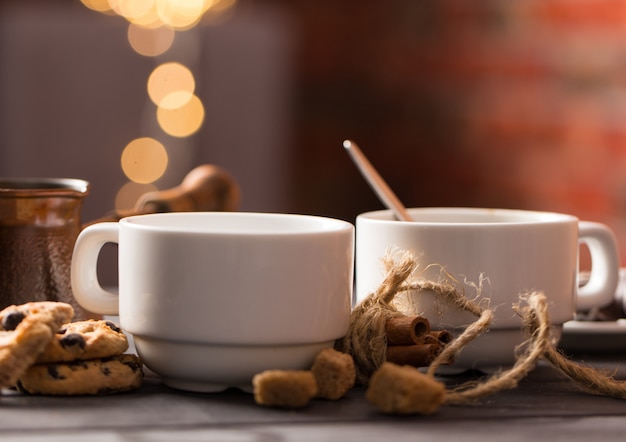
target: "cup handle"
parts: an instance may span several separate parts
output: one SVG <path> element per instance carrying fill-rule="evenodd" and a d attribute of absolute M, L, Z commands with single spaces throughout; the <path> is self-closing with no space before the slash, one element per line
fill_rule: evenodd
<path fill-rule="evenodd" d="M 119 226 L 117 222 L 106 222 L 91 225 L 81 231 L 75 243 L 71 265 L 71 283 L 73 294 L 77 302 L 88 311 L 104 315 L 119 315 L 118 295 L 103 289 L 98 281 L 97 272 L 98 257 L 101 249 L 107 243 L 119 243 Z"/>
<path fill-rule="evenodd" d="M 578 311 L 584 312 L 596 307 L 602 307 L 611 303 L 614 299 L 619 277 L 619 270 L 620 266 L 617 242 L 613 232 L 604 224 L 586 221 L 579 221 L 579 242 L 587 244 L 591 257 L 591 270 L 588 281 L 585 285 L 578 288 L 576 303 Z"/>

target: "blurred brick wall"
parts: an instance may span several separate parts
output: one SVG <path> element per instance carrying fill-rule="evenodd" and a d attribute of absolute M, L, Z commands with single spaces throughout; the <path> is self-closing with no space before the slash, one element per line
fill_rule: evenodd
<path fill-rule="evenodd" d="M 622 257 L 626 261 L 626 0 L 388 0 L 375 2 L 350 0 L 238 0 L 253 14 L 256 6 L 278 5 L 291 19 L 296 73 L 285 80 L 285 90 L 293 90 L 293 110 L 290 116 L 288 163 L 275 159 L 290 174 L 285 179 L 289 202 L 284 210 L 332 216 L 353 221 L 359 212 L 382 208 L 340 145 L 345 138 L 355 139 L 407 206 L 480 206 L 521 208 L 569 212 L 586 219 L 604 222 L 614 228 L 622 244 Z M 54 3 L 81 7 L 75 0 L 21 0 L 33 7 Z M 0 6 L 15 5 L 9 0 L 0 0 Z M 265 202 L 258 210 L 273 210 Z M 267 168 L 254 162 L 245 167 Z"/>
<path fill-rule="evenodd" d="M 297 22 L 299 48 L 295 148 L 299 157 L 293 169 L 295 209 L 301 212 L 332 215 L 351 220 L 360 212 L 381 207 L 340 146 L 345 137 L 354 139 L 408 206 L 449 205 L 505 207 L 571 212 L 581 218 L 608 223 L 616 231 L 626 255 L 626 0 L 529 0 L 519 1 L 453 0 L 393 0 L 382 2 L 289 0 L 278 2 L 292 11 Z"/>

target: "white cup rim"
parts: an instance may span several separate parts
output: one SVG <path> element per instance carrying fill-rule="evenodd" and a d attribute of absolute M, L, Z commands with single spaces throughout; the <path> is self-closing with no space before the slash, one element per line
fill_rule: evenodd
<path fill-rule="evenodd" d="M 346 221 L 322 216 L 284 213 L 253 212 L 171 212 L 130 216 L 120 220 L 121 224 L 136 229 L 156 232 L 191 233 L 246 236 L 275 235 L 301 235 L 339 233 L 354 230 L 354 225 Z"/>
<path fill-rule="evenodd" d="M 403 225 L 424 226 L 472 226 L 525 225 L 555 223 L 564 223 L 579 222 L 578 218 L 574 215 L 555 212 L 527 210 L 521 209 L 487 208 L 463 207 L 419 207 L 406 209 L 414 221 L 402 221 L 395 218 L 391 210 L 380 210 L 361 213 L 357 217 L 357 222 L 364 221 L 375 223 L 387 224 L 391 222 Z"/>

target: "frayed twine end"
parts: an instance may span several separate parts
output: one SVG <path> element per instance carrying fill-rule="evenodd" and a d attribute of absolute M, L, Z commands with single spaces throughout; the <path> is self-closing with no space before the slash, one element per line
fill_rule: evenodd
<path fill-rule="evenodd" d="M 343 339 L 337 342 L 337 348 L 353 356 L 357 371 L 357 382 L 368 387 L 367 399 L 376 404 L 386 404 L 382 411 L 406 414 L 430 414 L 443 404 L 462 404 L 515 387 L 536 365 L 541 358 L 545 358 L 550 364 L 590 393 L 607 395 L 618 398 L 626 398 L 626 383 L 615 379 L 601 371 L 572 362 L 556 350 L 551 339 L 551 324 L 546 296 L 542 291 L 519 294 L 519 302 L 511 307 L 521 316 L 527 339 L 519 348 L 516 361 L 513 367 L 495 374 L 480 383 L 471 381 L 449 390 L 443 390 L 441 395 L 432 393 L 440 390 L 441 385 L 434 378 L 437 368 L 451 360 L 469 343 L 488 329 L 493 317 L 493 310 L 482 305 L 482 299 L 468 299 L 462 290 L 458 290 L 458 281 L 450 275 L 442 281 L 422 281 L 410 283 L 408 280 L 417 267 L 417 261 L 411 253 L 402 251 L 393 255 L 387 254 L 382 260 L 386 270 L 386 276 L 376 291 L 356 306 L 352 313 L 349 332 Z M 475 315 L 478 319 L 471 324 L 441 352 L 429 366 L 425 374 L 411 367 L 407 370 L 389 370 L 389 363 L 385 361 L 386 343 L 384 325 L 388 318 L 403 314 L 391 304 L 396 294 L 408 290 L 428 290 L 458 307 Z M 406 395 L 405 385 L 429 385 L 429 389 L 411 392 L 422 402 L 428 397 L 435 398 L 432 403 L 423 405 L 417 409 L 403 410 L 396 405 L 389 408 L 398 392 L 394 390 L 394 385 L 404 388 L 401 394 Z M 392 383 L 387 377 L 379 374 L 384 364 L 386 373 L 408 378 Z M 389 397 L 375 399 L 373 391 L 380 391 Z M 386 387 L 381 389 L 378 384 L 384 380 Z M 432 382 L 425 382 L 423 376 L 430 378 Z M 483 281 L 476 286 L 479 292 Z"/>

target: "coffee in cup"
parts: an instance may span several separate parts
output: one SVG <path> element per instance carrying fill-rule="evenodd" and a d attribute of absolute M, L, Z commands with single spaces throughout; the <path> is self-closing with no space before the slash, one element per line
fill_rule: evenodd
<path fill-rule="evenodd" d="M 85 180 L 61 178 L 1 178 L 0 183 L 0 309 L 15 304 L 20 304 L 33 301 L 60 301 L 72 304 L 76 312 L 76 318 L 85 318 L 90 316 L 89 312 L 84 312 L 75 301 L 72 295 L 70 283 L 70 263 L 75 240 L 81 229 L 81 210 L 84 199 L 89 194 L 89 185 Z"/>

